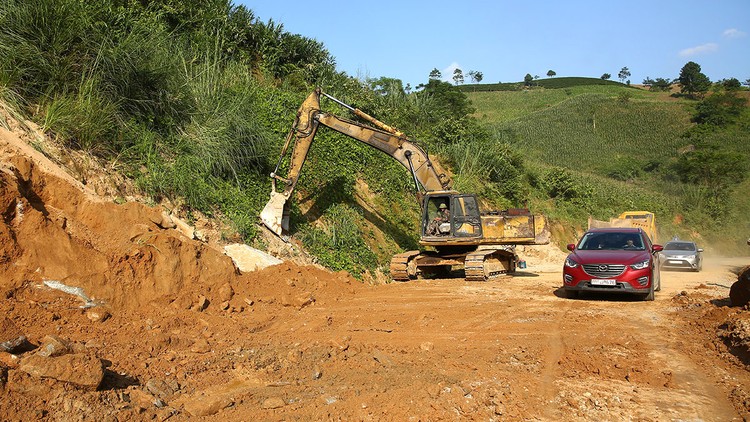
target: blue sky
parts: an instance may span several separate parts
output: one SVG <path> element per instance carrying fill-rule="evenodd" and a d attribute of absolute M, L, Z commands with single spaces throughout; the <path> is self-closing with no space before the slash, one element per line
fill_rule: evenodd
<path fill-rule="evenodd" d="M 471 70 L 483 72 L 483 83 L 522 81 L 526 73 L 544 78 L 550 69 L 559 76 L 599 77 L 608 72 L 615 81 L 622 67 L 629 67 L 631 84 L 639 84 L 647 77 L 677 78 L 682 67 L 689 61 L 695 61 L 712 81 L 733 77 L 743 82 L 750 78 L 750 0 L 614 1 L 482 1 L 464 2 L 392 0 L 362 1 L 235 0 L 235 4 L 245 4 L 259 19 L 282 24 L 287 32 L 298 34 L 321 41 L 336 60 L 338 70 L 359 78 L 386 76 L 399 79 L 414 86 L 426 82 L 432 68 L 439 69 L 447 81 L 458 66 L 465 75 Z"/>

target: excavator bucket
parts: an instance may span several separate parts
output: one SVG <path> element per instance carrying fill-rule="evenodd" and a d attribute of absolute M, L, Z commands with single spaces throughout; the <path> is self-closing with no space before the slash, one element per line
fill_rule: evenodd
<path fill-rule="evenodd" d="M 278 236 L 281 237 L 283 232 L 287 232 L 289 228 L 289 211 L 286 205 L 287 201 L 286 195 L 273 191 L 272 190 L 270 199 L 262 211 L 260 215 L 263 224 Z"/>

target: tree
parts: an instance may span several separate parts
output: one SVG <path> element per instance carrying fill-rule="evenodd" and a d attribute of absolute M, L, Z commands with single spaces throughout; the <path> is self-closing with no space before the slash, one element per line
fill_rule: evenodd
<path fill-rule="evenodd" d="M 748 169 L 748 162 L 746 157 L 741 153 L 722 149 L 715 145 L 696 145 L 695 150 L 684 153 L 670 167 L 682 182 L 694 184 L 701 187 L 698 200 L 709 216 L 716 218 L 726 216 L 727 208 L 726 203 L 733 187 L 745 180 Z M 689 207 L 694 204 L 685 204 Z"/>
<path fill-rule="evenodd" d="M 527 73 L 524 78 L 524 85 L 527 86 L 531 86 L 533 82 L 533 77 L 531 74 Z"/>
<path fill-rule="evenodd" d="M 669 91 L 672 84 L 670 80 L 664 78 L 660 78 L 652 79 L 648 77 L 642 81 L 643 85 L 649 86 L 649 91 Z"/>
<path fill-rule="evenodd" d="M 423 89 L 419 94 L 427 98 L 431 98 L 438 118 L 442 118 L 450 116 L 458 116 L 463 117 L 472 113 L 475 111 L 465 93 L 449 83 L 434 79 L 429 81 L 426 85 L 420 85 Z"/>
<path fill-rule="evenodd" d="M 464 78 L 462 70 L 460 68 L 456 68 L 453 73 L 453 78 L 452 78 L 455 84 L 456 85 L 463 84 L 464 82 Z"/>
<path fill-rule="evenodd" d="M 657 78 L 655 81 L 655 86 L 659 89 L 665 91 L 669 91 L 671 88 L 672 83 L 674 82 L 670 80 L 665 78 Z"/>
<path fill-rule="evenodd" d="M 730 78 L 726 79 L 722 79 L 719 84 L 726 90 L 737 90 L 741 88 L 741 84 L 739 80 L 735 78 Z"/>
<path fill-rule="evenodd" d="M 687 93 L 690 97 L 697 93 L 702 95 L 708 91 L 711 85 L 709 78 L 701 72 L 701 67 L 697 63 L 690 61 L 684 65 L 680 72 L 678 80 L 681 85 L 681 93 Z"/>
<path fill-rule="evenodd" d="M 607 73 L 604 73 L 600 78 L 603 80 L 609 80 L 611 78 L 611 74 Z"/>
<path fill-rule="evenodd" d="M 696 112 L 693 118 L 693 121 L 700 124 L 708 124 L 718 126 L 725 126 L 734 123 L 739 118 L 746 106 L 747 100 L 743 97 L 738 96 L 736 89 L 726 89 L 722 92 L 716 92 L 699 102 L 696 106 Z"/>
<path fill-rule="evenodd" d="M 442 78 L 442 74 L 441 73 L 437 68 L 432 68 L 434 69 L 430 72 L 429 77 L 430 80 L 439 80 Z"/>
<path fill-rule="evenodd" d="M 682 182 L 704 185 L 717 192 L 725 192 L 726 187 L 742 182 L 745 178 L 747 167 L 745 158 L 739 153 L 721 150 L 715 147 L 699 148 L 693 151 L 681 155 L 674 166 Z"/>
<path fill-rule="evenodd" d="M 548 70 L 547 75 L 549 77 L 554 77 L 556 74 L 556 72 L 552 70 Z"/>
<path fill-rule="evenodd" d="M 400 79 L 385 77 L 381 77 L 376 79 L 369 79 L 368 83 L 371 89 L 376 93 L 386 96 L 386 95 L 403 94 L 405 90 L 404 91 L 403 83 Z"/>
<path fill-rule="evenodd" d="M 467 74 L 470 78 L 472 81 L 472 83 L 476 82 L 480 82 L 483 78 L 483 76 L 482 72 L 478 71 L 471 70 L 467 72 Z"/>
<path fill-rule="evenodd" d="M 624 83 L 625 80 L 631 76 L 631 74 L 628 68 L 629 67 L 623 67 L 618 74 L 618 79 L 620 79 L 621 83 Z"/>

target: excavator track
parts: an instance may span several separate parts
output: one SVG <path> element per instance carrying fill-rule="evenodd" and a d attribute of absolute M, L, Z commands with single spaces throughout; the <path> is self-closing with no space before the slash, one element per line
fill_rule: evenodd
<path fill-rule="evenodd" d="M 484 281 L 505 274 L 515 272 L 515 266 L 516 258 L 514 253 L 504 249 L 482 249 L 469 253 L 466 257 L 464 265 L 465 273 L 465 279 L 468 281 Z"/>
<path fill-rule="evenodd" d="M 395 255 L 391 260 L 390 269 L 391 278 L 396 281 L 408 281 L 411 279 L 416 278 L 416 268 L 413 259 L 420 254 L 420 251 L 408 251 L 403 253 Z"/>

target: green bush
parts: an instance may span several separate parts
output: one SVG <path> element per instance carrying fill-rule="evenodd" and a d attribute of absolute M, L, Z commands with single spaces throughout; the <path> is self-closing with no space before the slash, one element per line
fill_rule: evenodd
<path fill-rule="evenodd" d="M 327 209 L 321 219 L 324 224 L 320 227 L 310 225 L 303 229 L 301 238 L 305 246 L 319 261 L 323 265 L 333 270 L 345 270 L 360 279 L 366 270 L 371 270 L 377 266 L 377 257 L 364 241 L 365 235 L 359 225 L 362 216 L 353 208 L 345 204 L 336 204 Z"/>
<path fill-rule="evenodd" d="M 698 103 L 695 108 L 696 110 L 693 119 L 696 123 L 707 125 L 726 126 L 737 121 L 746 106 L 747 98 L 737 96 L 736 91 L 730 90 L 712 94 Z"/>
<path fill-rule="evenodd" d="M 607 176 L 614 179 L 622 181 L 626 181 L 635 179 L 641 176 L 644 172 L 644 166 L 640 161 L 630 157 L 622 157 L 614 159 L 604 170 Z"/>
<path fill-rule="evenodd" d="M 533 184 L 544 192 L 550 197 L 559 201 L 574 202 L 586 206 L 591 206 L 590 202 L 593 196 L 594 190 L 590 185 L 578 179 L 569 170 L 562 168 L 551 168 L 539 177 L 532 179 Z"/>

